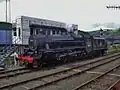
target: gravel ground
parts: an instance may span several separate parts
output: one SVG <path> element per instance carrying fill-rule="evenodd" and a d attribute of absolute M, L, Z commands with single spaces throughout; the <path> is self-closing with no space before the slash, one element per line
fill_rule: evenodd
<path fill-rule="evenodd" d="M 118 59 L 114 61 L 107 64 L 101 66 L 94 69 L 90 70 L 90 72 L 104 72 L 108 70 L 109 69 L 110 69 L 116 65 L 120 64 L 120 60 L 119 62 L 120 59 Z"/>
<path fill-rule="evenodd" d="M 57 83 L 52 84 L 54 85 L 46 86 L 48 87 L 37 89 L 40 90 L 73 90 L 71 89 L 78 85 L 83 83 L 84 82 L 85 82 L 94 77 L 98 75 L 94 74 L 86 74 L 84 73 L 80 75 L 75 76 L 77 77 L 72 77 L 72 78 L 61 81 Z"/>
<path fill-rule="evenodd" d="M 110 86 L 111 85 L 116 81 L 119 79 L 120 79 L 120 77 L 112 76 L 106 75 L 108 76 L 105 76 L 94 82 L 78 90 L 107 90 Z M 104 82 L 104 83 L 103 84 L 103 82 Z"/>
<path fill-rule="evenodd" d="M 0 86 L 2 86 L 6 84 L 10 84 L 14 83 L 21 81 L 30 79 L 36 77 L 45 75 L 49 74 L 59 71 L 66 69 L 64 67 L 60 67 L 56 69 L 47 70 L 34 72 L 33 73 L 25 74 L 14 77 L 3 79 L 0 80 Z M 11 83 L 11 82 L 12 82 L 13 83 Z"/>
<path fill-rule="evenodd" d="M 77 86 L 85 82 L 86 81 L 87 81 L 96 76 L 100 74 L 85 73 L 84 74 L 76 76 L 77 77 L 72 77 L 72 78 L 61 81 L 57 83 L 54 83 L 54 85 L 46 86 L 48 87 L 41 89 L 41 88 L 38 90 L 71 90 Z M 97 84 L 99 85 L 104 82 L 104 84 L 103 84 L 99 87 L 103 87 L 104 88 L 102 89 L 94 89 L 88 88 L 84 90 L 105 90 L 104 87 L 106 87 L 106 84 L 108 86 L 109 85 L 116 81 L 118 78 L 120 78 L 120 77 L 117 77 L 112 75 L 113 76 L 106 76 L 105 78 L 101 79 L 101 80 L 101 82 Z M 103 70 L 102 66 L 98 67 L 100 68 L 94 69 L 94 70 L 98 72 L 105 72 L 105 71 L 110 69 L 116 65 L 120 64 L 119 60 L 117 60 L 108 64 L 104 65 L 105 66 Z M 119 69 L 118 67 L 117 71 Z M 104 81 L 102 81 L 102 80 L 106 80 Z M 83 90 L 85 89 L 81 89 Z"/>
<path fill-rule="evenodd" d="M 31 88 L 36 86 L 45 84 L 45 83 L 53 81 L 60 78 L 74 74 L 76 72 L 72 71 L 74 72 L 63 73 L 65 74 L 60 74 L 53 76 L 52 76 L 45 78 L 41 79 L 31 82 L 25 84 L 14 88 L 11 90 L 16 90 L 14 89 L 18 90 L 20 86 L 21 87 L 24 87 Z M 34 84 L 33 85 L 33 83 L 34 83 Z"/>
<path fill-rule="evenodd" d="M 110 73 L 111 74 L 116 74 L 120 75 L 120 66 L 119 68 Z"/>

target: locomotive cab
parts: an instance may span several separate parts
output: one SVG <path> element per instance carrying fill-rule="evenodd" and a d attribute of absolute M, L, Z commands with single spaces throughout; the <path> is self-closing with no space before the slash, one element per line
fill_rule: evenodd
<path fill-rule="evenodd" d="M 93 51 L 95 55 L 96 53 L 98 57 L 99 56 L 106 54 L 108 48 L 107 47 L 107 40 L 105 38 L 101 37 L 93 37 Z"/>

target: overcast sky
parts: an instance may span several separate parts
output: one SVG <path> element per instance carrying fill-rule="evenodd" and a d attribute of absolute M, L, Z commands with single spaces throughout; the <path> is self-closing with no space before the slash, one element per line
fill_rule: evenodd
<path fill-rule="evenodd" d="M 12 8 L 12 20 L 16 18 L 17 16 L 24 15 L 36 17 L 48 19 L 53 20 L 60 21 L 68 23 L 74 23 L 79 25 L 79 28 L 86 29 L 90 29 L 91 24 L 100 23 L 112 22 L 116 23 L 120 23 L 120 10 L 107 9 L 106 6 L 107 5 L 118 5 L 120 4 L 120 0 L 11 0 Z M 1 2 L 0 5 L 0 21 L 5 21 L 5 2 Z M 0 0 L 0 1 L 4 1 L 2 0 Z"/>

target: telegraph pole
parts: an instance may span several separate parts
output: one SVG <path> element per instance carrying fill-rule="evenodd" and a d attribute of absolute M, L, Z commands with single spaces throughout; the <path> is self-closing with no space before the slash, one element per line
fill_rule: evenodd
<path fill-rule="evenodd" d="M 11 4 L 10 0 L 9 1 L 9 21 L 11 24 Z"/>
<path fill-rule="evenodd" d="M 6 23 L 7 21 L 7 0 L 6 1 Z"/>
<path fill-rule="evenodd" d="M 9 22 L 11 23 L 11 0 L 0 0 L 0 3 L 5 1 L 5 18 L 6 20 L 4 21 Z M 9 16 L 9 21 L 8 18 L 8 14 Z M 9 5 L 9 6 L 8 7 L 8 5 Z"/>

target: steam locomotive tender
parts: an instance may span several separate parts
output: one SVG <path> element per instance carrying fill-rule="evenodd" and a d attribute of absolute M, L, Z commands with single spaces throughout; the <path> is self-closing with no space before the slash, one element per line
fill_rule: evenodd
<path fill-rule="evenodd" d="M 106 53 L 107 49 L 107 43 L 105 39 L 100 37 L 93 37 L 86 32 L 80 31 L 79 30 L 79 35 L 76 35 L 72 33 L 67 33 L 69 32 L 62 34 L 64 35 L 55 35 L 53 36 L 49 35 L 45 35 L 39 34 L 34 36 L 30 36 L 29 41 L 29 50 L 28 50 L 21 56 L 19 56 L 19 60 L 22 64 L 24 61 L 24 64 L 28 67 L 41 67 L 42 65 L 48 63 L 46 64 L 65 62 L 65 63 L 70 61 L 74 61 L 76 59 L 87 56 L 97 56 L 104 55 Z"/>

